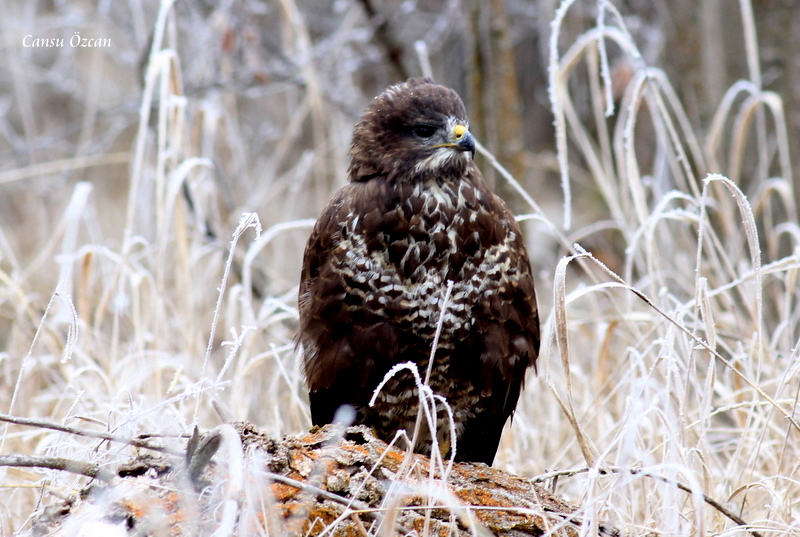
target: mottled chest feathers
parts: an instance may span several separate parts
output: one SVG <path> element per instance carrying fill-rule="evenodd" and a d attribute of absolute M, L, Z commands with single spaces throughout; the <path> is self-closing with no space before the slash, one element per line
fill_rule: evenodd
<path fill-rule="evenodd" d="M 353 211 L 340 226 L 341 240 L 338 247 L 352 252 L 350 258 L 361 265 L 377 263 L 384 269 L 396 270 L 401 278 L 416 280 L 430 277 L 427 271 L 434 271 L 441 281 L 472 275 L 462 273 L 466 260 L 471 259 L 470 265 L 479 264 L 485 250 L 514 238 L 507 222 L 497 219 L 491 212 L 491 195 L 468 180 L 448 182 L 432 180 L 413 184 L 396 185 L 394 194 L 383 198 L 395 201 L 393 205 L 377 205 L 363 215 Z"/>

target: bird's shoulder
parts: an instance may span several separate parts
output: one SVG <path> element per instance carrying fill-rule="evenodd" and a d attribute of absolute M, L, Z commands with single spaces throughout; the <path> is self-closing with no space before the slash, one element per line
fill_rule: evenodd
<path fill-rule="evenodd" d="M 307 243 L 304 255 L 304 263 L 302 279 L 306 280 L 315 276 L 315 270 L 320 268 L 313 263 L 325 258 L 327 252 L 338 243 L 346 229 L 347 224 L 356 221 L 362 216 L 370 214 L 377 214 L 385 209 L 387 202 L 384 181 L 377 179 L 363 182 L 351 182 L 339 189 L 332 197 L 320 213 Z"/>

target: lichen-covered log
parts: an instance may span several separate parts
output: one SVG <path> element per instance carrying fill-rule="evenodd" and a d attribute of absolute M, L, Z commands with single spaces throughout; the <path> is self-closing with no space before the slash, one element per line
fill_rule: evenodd
<path fill-rule="evenodd" d="M 278 441 L 267 437 L 249 422 L 220 426 L 203 438 L 191 441 L 185 458 L 143 455 L 118 468 L 109 482 L 91 484 L 76 498 L 49 509 L 34 522 L 34 535 L 151 535 L 189 536 L 204 535 L 300 535 L 304 536 L 425 535 L 541 535 L 550 531 L 552 535 L 578 536 L 581 522 L 575 508 L 525 479 L 480 464 L 457 463 L 448 468 L 446 461 L 432 472 L 428 457 L 408 454 L 377 439 L 364 427 L 326 427 Z M 600 527 L 600 534 L 613 535 L 615 530 Z"/>

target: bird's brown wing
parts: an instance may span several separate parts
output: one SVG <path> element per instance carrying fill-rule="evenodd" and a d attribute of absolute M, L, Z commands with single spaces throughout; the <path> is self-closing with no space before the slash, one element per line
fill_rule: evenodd
<path fill-rule="evenodd" d="M 344 261 L 345 256 L 353 255 L 352 241 L 374 240 L 375 234 L 363 233 L 370 220 L 385 212 L 385 204 L 393 202 L 382 188 L 380 180 L 351 183 L 339 190 L 324 209 L 316 224 L 305 250 L 299 295 L 300 329 L 296 340 L 304 347 L 304 368 L 310 396 L 312 421 L 316 426 L 330 423 L 339 406 L 349 404 L 360 410 L 366 405 L 372 393 L 376 368 L 388 368 L 383 362 L 396 353 L 397 328 L 387 320 L 378 304 L 366 302 L 364 297 L 353 290 L 359 285 L 359 275 L 348 273 L 344 267 L 352 264 Z M 370 249 L 381 250 L 382 244 L 371 244 Z M 357 228 L 360 237 L 353 236 Z M 359 215 L 354 224 L 353 215 Z"/>
<path fill-rule="evenodd" d="M 516 407 L 528 367 L 535 368 L 540 346 L 540 327 L 532 271 L 519 226 L 511 212 L 499 197 L 492 195 L 487 200 L 486 210 L 492 215 L 491 225 L 496 227 L 490 234 L 500 239 L 499 244 L 505 244 L 498 256 L 502 262 L 508 256 L 509 268 L 497 276 L 486 276 L 485 286 L 492 290 L 474 309 L 473 337 L 470 345 L 480 353 L 481 373 L 484 396 L 479 403 L 480 411 L 464 426 L 464 433 L 457 447 L 457 460 L 482 461 L 491 466 L 498 447 L 504 425 Z"/>

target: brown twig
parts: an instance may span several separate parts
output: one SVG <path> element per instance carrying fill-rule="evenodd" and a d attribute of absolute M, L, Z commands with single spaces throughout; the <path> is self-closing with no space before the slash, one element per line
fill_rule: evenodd
<path fill-rule="evenodd" d="M 131 445 L 175 456 L 184 456 L 183 452 L 171 449 L 166 447 L 154 445 L 148 441 L 140 439 L 123 437 L 104 432 L 92 431 L 85 429 L 63 425 L 50 421 L 17 417 L 3 414 L 0 414 L 0 421 L 20 425 L 48 429 L 90 438 L 102 439 L 109 441 Z"/>
<path fill-rule="evenodd" d="M 108 482 L 114 477 L 113 473 L 102 469 L 96 465 L 68 459 L 53 457 L 34 457 L 26 456 L 11 455 L 7 456 L 0 456 L 0 466 L 45 468 L 64 471 L 97 479 L 104 482 Z"/>
<path fill-rule="evenodd" d="M 361 4 L 365 12 L 374 26 L 374 32 L 376 40 L 383 48 L 389 62 L 396 71 L 401 81 L 409 78 L 409 73 L 402 61 L 403 48 L 391 34 L 387 18 L 379 14 L 371 0 L 361 0 Z"/>
<path fill-rule="evenodd" d="M 676 487 L 681 490 L 690 494 L 697 493 L 687 485 L 679 481 L 668 478 L 658 474 L 654 474 L 644 470 L 633 468 L 611 467 L 606 466 L 597 470 L 602 475 L 606 475 L 628 473 L 632 475 L 638 475 L 655 479 Z M 750 525 L 740 517 L 726 508 L 719 502 L 713 498 L 703 493 L 700 493 L 704 501 L 734 522 L 739 525 L 746 527 Z M 591 469 L 587 467 L 583 467 L 578 469 L 555 471 L 546 473 L 531 479 L 531 482 L 538 483 L 562 476 L 571 477 L 580 473 L 586 473 Z M 755 537 L 763 537 L 760 532 L 752 530 L 747 530 Z"/>
<path fill-rule="evenodd" d="M 319 497 L 339 503 L 343 504 L 348 507 L 371 516 L 373 510 L 370 506 L 361 501 L 332 493 L 318 487 L 277 474 L 273 473 L 266 473 L 270 480 L 291 486 L 303 491 L 308 492 Z"/>

